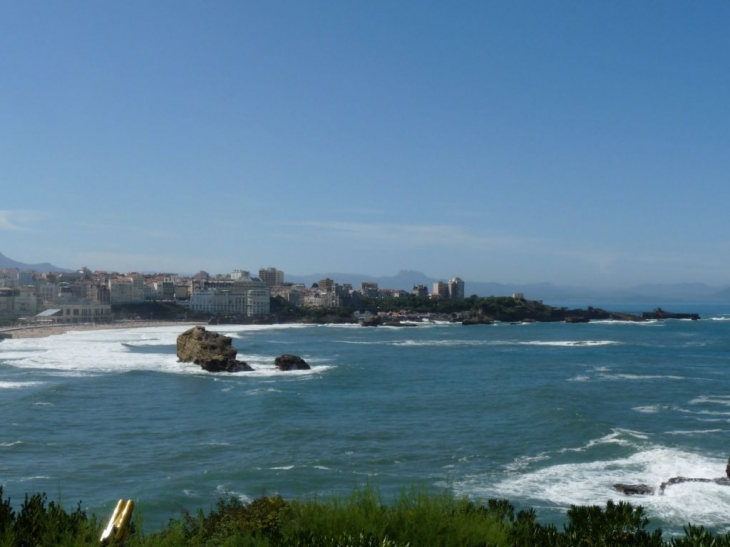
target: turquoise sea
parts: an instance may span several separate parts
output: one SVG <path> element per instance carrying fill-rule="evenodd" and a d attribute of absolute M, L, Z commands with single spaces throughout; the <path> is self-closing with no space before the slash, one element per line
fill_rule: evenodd
<path fill-rule="evenodd" d="M 221 497 L 235 496 L 245 501 L 276 492 L 288 498 L 350 494 L 355 486 L 373 485 L 386 499 L 413 485 L 436 491 L 447 489 L 474 499 L 507 498 L 519 508 L 534 507 L 541 521 L 559 523 L 570 504 L 603 504 L 608 500 L 628 500 L 644 506 L 653 523 L 671 534 L 688 522 L 730 532 L 730 487 L 703 483 L 674 485 L 661 495 L 628 498 L 612 489 L 615 482 L 657 485 L 673 476 L 723 477 L 730 447 L 730 306 L 674 305 L 668 310 L 700 312 L 701 321 L 597 322 L 586 324 L 503 324 L 465 327 L 457 324 L 422 324 L 413 328 L 341 326 L 221 326 L 214 329 L 233 337 L 240 357 L 258 370 L 251 373 L 210 375 L 195 365 L 176 362 L 175 339 L 187 326 L 77 332 L 44 338 L 0 341 L 0 404 L 4 415 L 0 435 L 0 483 L 16 505 L 27 492 L 46 492 L 50 498 L 106 516 L 119 498 L 133 498 L 151 531 L 187 510 L 208 509 Z M 312 366 L 312 371 L 280 372 L 272 365 L 275 357 L 286 352 L 303 356 Z M 647 306 L 605 306 L 618 311 L 637 311 Z"/>

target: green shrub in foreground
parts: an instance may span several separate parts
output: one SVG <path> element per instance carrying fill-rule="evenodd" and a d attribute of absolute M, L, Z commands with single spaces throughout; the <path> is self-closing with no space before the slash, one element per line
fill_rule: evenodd
<path fill-rule="evenodd" d="M 134 532 L 141 529 L 139 514 L 126 539 L 125 547 L 428 547 L 476 547 L 499 546 L 532 547 L 611 547 L 616 546 L 667 547 L 730 547 L 730 534 L 715 535 L 701 527 L 687 525 L 684 536 L 663 541 L 660 530 L 647 531 L 649 521 L 642 509 L 629 504 L 608 502 L 606 506 L 572 506 L 567 513 L 567 522 L 560 531 L 553 525 L 540 525 L 532 509 L 516 513 L 513 506 L 505 500 L 489 500 L 484 504 L 454 497 L 448 493 L 430 494 L 420 489 L 404 490 L 394 502 L 386 505 L 373 489 L 356 489 L 348 498 L 317 499 L 288 502 L 279 496 L 263 497 L 250 503 L 243 503 L 236 499 L 220 500 L 210 512 L 184 513 L 182 518 L 173 520 L 161 531 L 147 535 Z M 73 547 L 98 546 L 101 526 L 95 516 L 88 518 L 79 505 L 68 513 L 57 503 L 47 502 L 45 494 L 27 495 L 19 511 L 14 511 L 0 487 L 0 547 L 35 547 L 50 546 Z"/>
<path fill-rule="evenodd" d="M 99 526 L 95 517 L 88 519 L 86 513 L 80 509 L 80 502 L 74 511 L 68 513 L 56 502 L 48 502 L 45 494 L 26 495 L 18 514 L 13 510 L 9 499 L 3 499 L 3 489 L 0 485 L 0 546 L 6 547 L 65 546 L 74 547 L 88 545 L 97 545 Z"/>

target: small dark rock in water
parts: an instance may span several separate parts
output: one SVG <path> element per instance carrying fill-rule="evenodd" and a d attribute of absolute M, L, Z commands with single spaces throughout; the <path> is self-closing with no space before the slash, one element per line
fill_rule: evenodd
<path fill-rule="evenodd" d="M 655 489 L 645 484 L 627 484 L 617 483 L 619 484 L 614 484 L 614 488 L 618 491 L 628 495 L 652 495 L 655 493 Z"/>
<path fill-rule="evenodd" d="M 307 370 L 311 369 L 308 363 L 300 357 L 295 355 L 284 354 L 275 359 L 275 363 L 276 367 L 283 371 L 300 370 Z"/>
<path fill-rule="evenodd" d="M 374 316 L 364 319 L 360 322 L 361 326 L 370 327 L 376 327 L 381 325 L 382 321 L 380 317 L 378 316 Z"/>

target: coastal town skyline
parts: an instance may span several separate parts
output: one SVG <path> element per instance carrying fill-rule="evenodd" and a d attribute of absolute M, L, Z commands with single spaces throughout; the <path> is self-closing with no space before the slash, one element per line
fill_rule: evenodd
<path fill-rule="evenodd" d="M 616 288 L 649 283 L 727 286 L 729 275 L 727 150 L 730 145 L 730 83 L 724 53 L 730 49 L 730 4 L 717 2 L 499 4 L 469 1 L 457 5 L 373 3 L 358 5 L 289 2 L 196 4 L 156 3 L 91 4 L 74 1 L 7 4 L 1 8 L 0 39 L 8 80 L 1 91 L 0 124 L 0 251 L 22 262 L 118 271 L 229 272 L 244 264 L 268 265 L 303 274 L 339 272 L 381 276 L 408 269 L 446 280 L 456 273 L 467 281 Z"/>

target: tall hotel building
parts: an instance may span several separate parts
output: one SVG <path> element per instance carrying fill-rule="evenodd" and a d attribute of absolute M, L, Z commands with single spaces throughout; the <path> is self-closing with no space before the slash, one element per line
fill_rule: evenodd
<path fill-rule="evenodd" d="M 273 267 L 268 268 L 261 268 L 259 271 L 259 277 L 264 283 L 267 287 L 272 288 L 278 286 L 284 285 L 284 272 Z"/>

